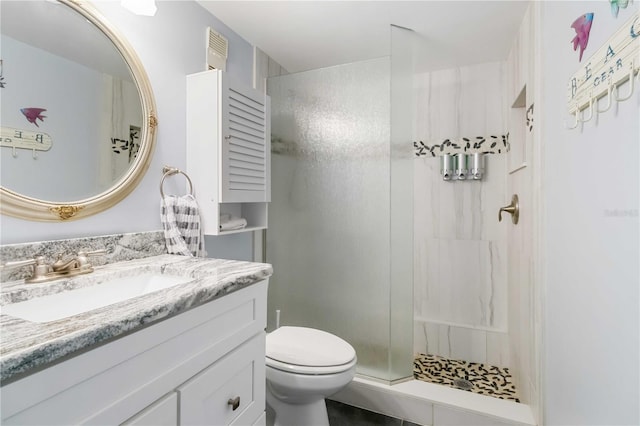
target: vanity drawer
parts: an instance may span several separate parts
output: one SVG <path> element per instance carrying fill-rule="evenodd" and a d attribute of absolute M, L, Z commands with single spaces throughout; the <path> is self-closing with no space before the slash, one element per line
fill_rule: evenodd
<path fill-rule="evenodd" d="M 248 341 L 177 389 L 180 401 L 180 425 L 252 425 L 265 412 L 265 374 L 264 370 L 265 354 L 265 334 L 263 333 Z"/>
<path fill-rule="evenodd" d="M 174 426 L 177 424 L 178 410 L 178 399 L 176 391 L 171 393 L 162 398 L 133 417 L 122 424 L 122 426 Z"/>

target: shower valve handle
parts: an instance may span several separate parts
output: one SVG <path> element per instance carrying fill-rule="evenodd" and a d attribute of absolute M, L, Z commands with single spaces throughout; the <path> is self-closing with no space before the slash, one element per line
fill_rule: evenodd
<path fill-rule="evenodd" d="M 517 224 L 519 220 L 519 202 L 518 195 L 514 194 L 512 197 L 511 204 L 507 206 L 499 208 L 499 213 L 498 215 L 499 221 L 502 221 L 502 212 L 508 213 L 512 216 L 512 220 L 513 224 Z"/>

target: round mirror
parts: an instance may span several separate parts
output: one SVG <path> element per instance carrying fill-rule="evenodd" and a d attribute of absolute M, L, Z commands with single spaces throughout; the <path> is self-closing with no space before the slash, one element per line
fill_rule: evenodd
<path fill-rule="evenodd" d="M 155 106 L 151 87 L 142 65 L 130 45 L 87 3 L 69 0 L 44 0 L 40 1 L 0 1 L 0 26 L 2 51 L 0 61 L 0 118 L 1 130 L 0 213 L 31 220 L 50 221 L 71 220 L 97 213 L 114 205 L 130 193 L 139 182 L 148 168 L 155 143 Z"/>

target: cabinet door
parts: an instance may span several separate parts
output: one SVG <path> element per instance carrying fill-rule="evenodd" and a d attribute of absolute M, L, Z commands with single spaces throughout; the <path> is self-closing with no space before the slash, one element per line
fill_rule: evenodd
<path fill-rule="evenodd" d="M 270 103 L 269 97 L 252 88 L 244 87 L 232 81 L 228 75 L 223 74 L 221 99 L 222 105 L 222 138 L 220 196 L 221 202 L 225 203 L 244 202 L 268 202 L 270 198 Z"/>
<path fill-rule="evenodd" d="M 266 414 L 264 411 L 260 416 L 253 424 L 253 426 L 266 426 Z"/>
<path fill-rule="evenodd" d="M 172 392 L 154 403 L 122 424 L 124 426 L 144 426 L 174 426 L 178 425 L 178 400 L 176 392 Z"/>
<path fill-rule="evenodd" d="M 265 335 L 262 333 L 245 343 L 193 378 L 178 389 L 180 405 L 180 425 L 253 425 L 265 410 Z"/>

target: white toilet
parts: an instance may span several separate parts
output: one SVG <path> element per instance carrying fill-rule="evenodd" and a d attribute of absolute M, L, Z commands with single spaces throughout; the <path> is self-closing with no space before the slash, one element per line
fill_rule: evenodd
<path fill-rule="evenodd" d="M 335 335 L 319 330 L 310 328 L 283 326 L 268 334 L 266 338 L 266 387 L 267 403 L 275 412 L 275 426 L 329 426 L 325 398 L 345 387 L 354 378 L 357 358 L 354 348 L 348 343 Z"/>

